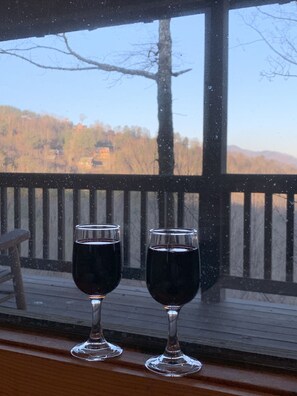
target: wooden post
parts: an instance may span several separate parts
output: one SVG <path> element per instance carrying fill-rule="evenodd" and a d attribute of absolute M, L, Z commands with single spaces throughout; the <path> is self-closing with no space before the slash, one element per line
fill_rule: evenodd
<path fill-rule="evenodd" d="M 210 187 L 209 191 L 200 194 L 200 241 L 202 268 L 202 296 L 204 301 L 219 301 L 221 296 L 217 283 L 220 273 L 221 243 L 222 213 L 220 183 L 220 176 L 226 172 L 227 140 L 227 86 L 228 64 L 228 25 L 229 1 L 224 0 L 214 3 L 206 12 L 205 25 L 205 63 L 204 96 L 204 125 L 203 148 L 203 174 L 208 180 Z"/>
<path fill-rule="evenodd" d="M 13 285 L 15 292 L 15 296 L 17 308 L 20 309 L 25 310 L 26 308 L 26 303 L 24 289 L 22 276 L 21 271 L 20 263 L 19 248 L 17 244 L 9 249 L 10 250 L 11 270 L 13 277 Z"/>

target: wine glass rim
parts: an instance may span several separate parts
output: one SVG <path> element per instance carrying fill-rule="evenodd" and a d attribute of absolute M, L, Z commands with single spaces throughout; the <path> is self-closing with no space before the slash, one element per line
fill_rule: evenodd
<path fill-rule="evenodd" d="M 120 225 L 114 224 L 79 224 L 75 226 L 75 229 L 88 230 L 107 230 L 105 231 L 111 230 L 120 229 Z"/>
<path fill-rule="evenodd" d="M 169 235 L 167 234 L 174 235 L 181 235 L 198 234 L 197 229 L 193 228 L 182 228 L 178 227 L 180 228 L 154 228 L 149 230 L 150 234 L 165 235 Z"/>

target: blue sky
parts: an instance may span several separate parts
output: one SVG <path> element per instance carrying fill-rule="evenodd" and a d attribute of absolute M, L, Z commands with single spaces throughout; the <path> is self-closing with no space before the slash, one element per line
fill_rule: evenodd
<path fill-rule="evenodd" d="M 153 136 L 157 131 L 157 118 L 156 85 L 154 81 L 138 77 L 123 77 L 119 79 L 119 75 L 96 71 L 80 72 L 55 72 L 36 68 L 19 60 L 7 57 L 0 57 L 0 66 L 4 71 L 0 78 L 0 103 L 14 105 L 23 109 L 28 109 L 68 118 L 76 123 L 83 119 L 85 124 L 91 124 L 98 121 L 115 127 L 119 125 L 138 125 L 148 129 Z M 186 18 L 192 23 L 185 23 L 185 19 L 178 19 L 172 22 L 172 32 L 175 45 L 175 56 L 183 59 L 178 61 L 177 69 L 193 68 L 193 71 L 174 80 L 173 95 L 176 130 L 185 135 L 197 136 L 200 140 L 202 125 L 202 99 L 203 57 L 203 19 L 200 15 L 193 18 Z M 125 58 L 127 51 L 134 51 L 138 48 L 137 44 L 156 41 L 158 24 L 151 23 L 102 29 L 90 32 L 84 32 L 69 34 L 69 41 L 77 51 L 86 55 L 105 62 L 118 62 L 122 54 Z M 192 56 L 193 46 L 190 37 L 198 37 L 197 56 Z M 46 39 L 34 39 L 35 43 L 49 43 L 55 45 L 55 38 L 50 37 Z M 17 46 L 23 45 L 24 41 L 17 41 Z M 14 43 L 10 42 L 5 45 L 12 47 Z M 193 85 L 198 88 L 193 89 Z"/>
<path fill-rule="evenodd" d="M 259 40 L 259 36 L 243 22 L 242 17 L 251 20 L 256 10 L 231 12 L 230 21 L 230 44 L 229 59 L 230 63 L 229 74 L 229 123 L 228 127 L 229 133 L 229 143 L 237 144 L 244 148 L 250 148 L 256 150 L 274 150 L 288 153 L 297 156 L 297 123 L 296 100 L 297 79 L 280 77 L 274 79 L 270 81 L 266 78 L 261 77 L 260 72 L 269 70 L 268 59 L 272 54 L 265 43 Z M 271 19 L 266 20 L 260 17 L 261 29 L 266 32 L 275 31 L 271 26 Z M 283 11 L 292 9 L 292 4 L 280 6 Z M 272 7 L 261 7 L 265 11 L 269 11 Z M 297 23 L 293 33 L 297 34 Z"/>
<path fill-rule="evenodd" d="M 131 78 L 108 75 L 100 71 L 77 72 L 67 72 L 43 70 L 15 58 L 0 55 L 0 104 L 7 105 L 69 119 L 75 123 L 82 122 L 89 125 L 98 121 L 112 127 L 137 125 L 148 129 L 153 137 L 157 131 L 157 117 L 156 86 L 153 81 L 138 77 Z M 267 46 L 259 40 L 255 32 L 244 23 L 242 16 L 249 18 L 253 10 L 243 10 L 230 13 L 229 90 L 229 99 L 228 144 L 235 144 L 243 148 L 255 150 L 276 150 L 297 156 L 297 118 L 295 106 L 295 97 L 297 90 L 297 80 L 280 78 L 270 81 L 260 76 L 260 72 L 268 68 L 267 58 L 270 54 Z M 172 32 L 176 70 L 191 68 L 191 72 L 185 74 L 173 80 L 173 106 L 175 131 L 190 138 L 196 138 L 202 141 L 204 44 L 204 19 L 201 15 L 172 19 Z M 139 44 L 157 41 L 157 23 L 149 23 L 101 29 L 90 32 L 77 32 L 68 35 L 70 42 L 77 51 L 98 60 L 112 63 L 121 61 L 127 52 L 139 49 Z M 52 45 L 56 45 L 56 37 L 51 36 L 41 39 L 33 39 L 34 43 Z M 39 57 L 48 63 L 66 61 L 45 53 Z M 19 41 L 3 43 L 5 47 L 26 45 L 26 41 Z"/>

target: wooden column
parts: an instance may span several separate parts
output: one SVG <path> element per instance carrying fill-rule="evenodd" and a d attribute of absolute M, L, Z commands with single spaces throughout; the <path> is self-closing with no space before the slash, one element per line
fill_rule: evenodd
<path fill-rule="evenodd" d="M 226 173 L 227 131 L 227 86 L 228 64 L 228 28 L 229 0 L 216 1 L 206 12 L 205 19 L 205 54 L 204 119 L 203 152 L 203 175 L 207 180 L 209 187 L 208 191 L 200 194 L 200 241 L 202 265 L 202 291 L 204 300 L 219 300 L 220 292 L 216 284 L 220 274 L 221 244 L 221 235 L 223 214 L 222 197 L 220 189 L 222 174 Z"/>

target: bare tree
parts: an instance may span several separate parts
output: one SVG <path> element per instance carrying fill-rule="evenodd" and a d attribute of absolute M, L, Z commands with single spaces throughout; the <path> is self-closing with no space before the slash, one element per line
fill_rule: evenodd
<path fill-rule="evenodd" d="M 252 16 L 248 18 L 244 18 L 245 23 L 256 32 L 260 40 L 264 42 L 269 48 L 271 52 L 267 59 L 269 66 L 268 70 L 261 71 L 261 75 L 270 79 L 281 76 L 286 78 L 293 77 L 297 77 L 297 2 L 295 1 L 282 6 L 281 4 L 268 7 L 257 7 Z"/>
<path fill-rule="evenodd" d="M 253 30 L 257 33 L 259 40 L 265 43 L 270 50 L 270 54 L 267 58 L 268 66 L 266 70 L 261 71 L 261 76 L 268 78 L 270 80 L 281 77 L 286 79 L 297 77 L 297 1 L 283 0 L 280 4 L 271 6 L 261 7 L 257 7 L 249 18 L 244 17 L 244 22 Z M 272 261 L 274 276 L 281 277 L 280 273 L 282 266 L 286 266 L 288 257 L 284 257 L 281 253 L 285 250 L 286 241 L 284 237 L 284 229 L 287 222 L 287 216 L 286 207 L 289 195 L 275 195 L 276 200 L 274 200 L 273 209 L 274 216 L 272 234 L 275 240 L 273 246 Z M 287 297 L 274 296 L 261 293 L 259 297 L 268 301 L 273 301 L 290 303 L 291 298 Z M 261 250 L 259 243 L 259 236 L 252 245 L 256 254 Z M 259 208 L 257 208 L 255 221 L 259 221 Z M 257 264 L 257 260 L 255 260 L 255 268 L 258 272 Z M 260 223 L 260 229 L 263 230 L 263 224 Z M 289 260 L 294 261 L 294 257 L 290 257 Z M 253 44 L 253 42 L 244 44 Z"/>
<path fill-rule="evenodd" d="M 8 49 L 0 48 L 0 54 L 14 56 L 43 69 L 69 71 L 78 71 L 97 70 L 109 73 L 116 73 L 120 75 L 136 76 L 141 77 L 155 81 L 157 85 L 158 122 L 159 124 L 157 140 L 159 172 L 160 175 L 174 175 L 174 137 L 172 107 L 172 77 L 177 77 L 189 71 L 190 69 L 182 70 L 175 72 L 172 69 L 172 43 L 170 27 L 170 20 L 160 20 L 158 42 L 151 45 L 146 50 L 144 55 L 147 61 L 138 63 L 138 68 L 120 66 L 119 64 L 112 64 L 100 62 L 85 56 L 75 51 L 70 43 L 66 34 L 59 34 L 58 36 L 64 44 L 62 48 L 48 46 L 34 45 L 23 48 L 12 48 Z M 77 64 L 69 66 L 67 65 L 57 65 L 51 60 L 49 65 L 33 59 L 32 54 L 41 49 L 51 51 L 52 56 L 57 55 L 64 55 L 75 60 Z M 167 194 L 165 214 L 160 207 L 159 213 L 160 221 L 162 225 L 162 217 L 168 225 L 174 225 L 173 208 L 173 198 L 172 194 Z M 124 62 L 118 62 L 122 65 Z"/>

